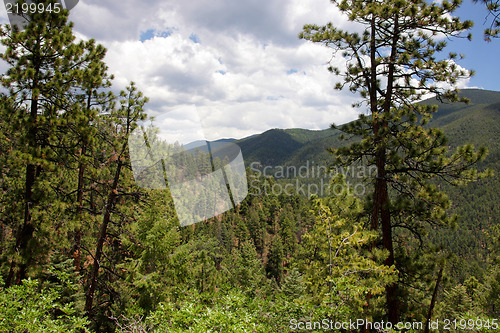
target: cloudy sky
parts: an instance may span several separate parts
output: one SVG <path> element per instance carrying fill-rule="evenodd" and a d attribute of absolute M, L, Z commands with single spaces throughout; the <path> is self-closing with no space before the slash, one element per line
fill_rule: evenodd
<path fill-rule="evenodd" d="M 339 80 L 326 70 L 326 64 L 332 57 L 331 51 L 324 47 L 300 40 L 296 37 L 305 23 L 325 24 L 330 21 L 340 28 L 353 27 L 327 0 L 150 0 L 146 1 L 132 0 L 109 1 L 81 0 L 72 10 L 70 18 L 75 24 L 75 34 L 82 39 L 94 38 L 108 48 L 106 61 L 115 78 L 115 88 L 122 89 L 132 80 L 151 100 L 147 106 L 148 112 L 166 126 L 164 130 L 177 130 L 187 128 L 181 119 L 171 120 L 168 112 L 196 108 L 206 139 L 240 138 L 272 128 L 294 128 L 325 129 L 333 122 L 339 124 L 354 119 L 359 111 L 350 106 L 357 98 L 350 93 L 333 90 L 333 84 Z M 465 7 L 460 13 L 461 17 L 476 20 L 475 38 L 473 42 L 458 41 L 450 43 L 450 48 L 469 57 L 459 65 L 477 71 L 476 78 L 461 83 L 461 87 L 478 87 L 500 91 L 500 70 L 491 64 L 497 62 L 500 46 L 500 40 L 487 43 L 482 40 L 481 32 L 486 14 L 480 5 L 474 5 L 471 0 L 465 0 Z M 1 19 L 4 24 L 8 18 L 4 10 Z"/>

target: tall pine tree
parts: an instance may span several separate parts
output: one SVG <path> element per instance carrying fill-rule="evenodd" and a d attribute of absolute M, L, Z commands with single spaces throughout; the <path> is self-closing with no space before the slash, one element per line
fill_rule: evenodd
<path fill-rule="evenodd" d="M 80 41 L 76 43 L 72 31 L 72 24 L 67 21 L 68 11 L 64 10 L 58 12 L 52 11 L 35 12 L 30 15 L 30 22 L 22 32 L 15 26 L 3 26 L 0 31 L 1 43 L 7 48 L 0 56 L 10 67 L 2 78 L 0 83 L 9 90 L 8 102 L 15 110 L 14 120 L 18 122 L 18 127 L 22 132 L 16 154 L 24 170 L 22 193 L 23 210 L 17 214 L 15 237 L 9 271 L 5 284 L 7 287 L 14 282 L 18 283 L 27 276 L 29 268 L 41 260 L 41 240 L 45 238 L 42 233 L 49 228 L 47 223 L 53 223 L 47 212 L 63 207 L 55 203 L 57 196 L 51 185 L 55 173 L 64 161 L 64 155 L 61 150 L 61 130 L 69 122 L 77 122 L 75 89 L 81 88 L 87 68 L 102 60 L 102 51 L 91 42 Z M 47 6 L 54 6 L 55 1 L 36 1 Z"/>
<path fill-rule="evenodd" d="M 108 159 L 110 169 L 112 177 L 109 182 L 107 190 L 107 195 L 103 204 L 103 212 L 102 220 L 96 242 L 92 268 L 89 280 L 89 286 L 86 293 L 86 301 L 85 310 L 90 316 L 92 313 L 95 292 L 97 287 L 98 281 L 99 270 L 102 266 L 102 260 L 105 242 L 108 237 L 108 228 L 112 220 L 112 215 L 116 210 L 116 206 L 120 198 L 131 195 L 129 192 L 131 186 L 129 182 L 124 184 L 123 175 L 128 167 L 130 170 L 130 165 L 128 153 L 128 137 L 137 127 L 139 122 L 145 120 L 146 116 L 143 107 L 148 100 L 136 87 L 133 81 L 125 91 L 120 92 L 119 106 L 113 109 L 109 115 L 103 115 L 103 128 L 111 154 Z M 131 175 L 129 171 L 128 175 L 130 180 Z"/>
<path fill-rule="evenodd" d="M 447 154 L 446 138 L 441 130 L 424 127 L 437 109 L 433 106 L 414 104 L 428 94 L 435 94 L 439 99 L 460 100 L 457 90 L 441 88 L 455 85 L 459 79 L 469 77 L 471 73 L 460 68 L 454 61 L 456 53 L 437 58 L 446 45 L 445 37 L 459 37 L 473 25 L 470 21 L 463 22 L 452 16 L 462 1 L 431 3 L 425 0 L 381 0 L 375 1 L 333 0 L 334 4 L 352 21 L 359 25 L 361 32 L 337 29 L 332 22 L 324 26 L 306 25 L 300 37 L 316 43 L 322 43 L 340 53 L 345 61 L 345 68 L 329 67 L 330 71 L 343 78 L 343 82 L 337 84 L 336 89 L 347 88 L 351 91 L 359 93 L 363 100 L 359 105 L 367 104 L 367 112 L 360 115 L 359 120 L 340 127 L 341 131 L 362 139 L 345 148 L 331 149 L 340 165 L 350 165 L 358 163 L 376 167 L 377 173 L 372 178 L 373 189 L 366 208 L 371 217 L 371 228 L 381 232 L 381 245 L 389 254 L 384 264 L 401 268 L 395 257 L 395 232 L 407 232 L 418 239 L 422 238 L 428 225 L 451 225 L 455 219 L 445 214 L 450 202 L 431 180 L 436 178 L 453 183 L 477 179 L 478 175 L 471 167 L 485 156 L 486 149 L 475 150 L 469 145 L 461 147 L 452 155 Z M 399 320 L 400 297 L 398 290 L 401 284 L 396 282 L 386 287 L 388 321 L 396 324 Z"/>

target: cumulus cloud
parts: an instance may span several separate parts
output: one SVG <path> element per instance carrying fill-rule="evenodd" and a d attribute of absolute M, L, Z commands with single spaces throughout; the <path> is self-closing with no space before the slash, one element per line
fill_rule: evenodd
<path fill-rule="evenodd" d="M 161 117 L 165 113 L 187 105 L 196 105 L 208 138 L 229 137 L 241 137 L 274 128 L 302 127 L 315 129 L 326 128 L 332 122 L 344 122 L 356 118 L 356 112 L 351 107 L 353 95 L 333 91 L 334 77 L 325 69 L 332 52 L 326 48 L 300 40 L 297 36 L 305 23 L 323 24 L 331 20 L 342 26 L 348 22 L 328 1 L 318 0 L 298 1 L 279 0 L 273 1 L 255 0 L 236 3 L 230 0 L 180 2 L 176 1 L 150 1 L 146 6 L 137 1 L 128 0 L 119 4 L 90 0 L 73 10 L 71 17 L 78 32 L 83 36 L 95 38 L 109 48 L 106 61 L 116 78 L 115 83 L 118 88 L 124 88 L 129 81 L 135 81 L 140 89 L 151 99 L 147 109 L 151 115 Z"/>
<path fill-rule="evenodd" d="M 219 0 L 195 0 L 191 1 L 159 0 L 152 0 L 145 2 L 134 0 L 123 0 L 119 2 L 91 0 L 86 0 L 72 10 L 72 18 L 84 33 L 100 40 L 120 40 L 133 39 L 139 32 L 152 28 L 161 29 L 167 27 L 179 26 L 196 30 L 201 33 L 218 34 L 249 34 L 264 42 L 268 42 L 288 44 L 298 44 L 297 35 L 303 24 L 312 22 L 323 24 L 331 20 L 340 25 L 345 23 L 347 19 L 341 17 L 337 9 L 326 0 L 251 0 L 247 1 Z"/>
<path fill-rule="evenodd" d="M 115 89 L 122 89 L 132 80 L 149 97 L 148 112 L 159 119 L 168 119 L 166 113 L 195 104 L 207 138 L 212 139 L 232 137 L 239 138 L 273 128 L 291 128 L 295 127 L 315 129 L 327 128 L 331 122 L 339 124 L 355 119 L 359 110 L 354 110 L 350 105 L 358 99 L 349 92 L 334 91 L 333 86 L 338 79 L 326 70 L 329 60 L 341 66 L 346 62 L 340 55 L 332 57 L 332 52 L 327 48 L 301 40 L 297 37 L 304 24 L 313 23 L 322 25 L 332 21 L 338 28 L 354 27 L 328 0 L 251 0 L 240 2 L 232 0 L 194 0 L 190 1 L 162 0 L 139 1 L 135 0 L 109 1 L 88 0 L 80 2 L 71 12 L 70 19 L 75 22 L 75 32 L 80 39 L 93 38 L 107 47 L 108 52 L 105 60 L 115 78 Z M 162 121 L 166 131 L 176 121 Z"/>

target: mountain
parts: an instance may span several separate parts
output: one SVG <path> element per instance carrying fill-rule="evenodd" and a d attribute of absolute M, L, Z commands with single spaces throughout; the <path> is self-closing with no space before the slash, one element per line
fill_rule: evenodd
<path fill-rule="evenodd" d="M 451 260 L 451 264 L 454 268 L 452 274 L 462 282 L 469 275 L 475 275 L 482 270 L 488 254 L 487 247 L 488 241 L 484 233 L 500 221 L 500 92 L 475 89 L 462 90 L 461 95 L 470 99 L 470 103 L 442 103 L 435 98 L 421 102 L 425 104 L 438 105 L 438 110 L 427 126 L 442 128 L 449 141 L 449 148 L 453 151 L 456 146 L 471 143 L 476 147 L 483 146 L 488 147 L 489 153 L 485 160 L 476 166 L 480 171 L 488 168 L 494 170 L 494 176 L 465 186 L 455 187 L 445 184 L 439 185 L 452 201 L 451 212 L 459 215 L 458 227 L 454 230 L 446 229 L 438 229 L 429 235 L 435 244 L 450 249 L 455 256 Z M 258 162 L 263 166 L 294 166 L 298 168 L 305 165 L 326 165 L 332 162 L 333 158 L 325 149 L 350 143 L 339 139 L 340 131 L 329 129 L 318 131 L 298 129 L 273 129 L 256 136 L 236 141 L 242 149 L 245 161 L 248 167 L 253 162 Z"/>
<path fill-rule="evenodd" d="M 318 130 L 296 129 L 271 129 L 261 134 L 238 140 L 234 142 L 240 146 L 247 165 L 253 162 L 258 162 L 262 165 L 272 165 L 274 166 L 283 165 L 303 147 L 314 141 L 317 142 L 324 139 L 328 140 L 332 135 L 339 135 L 331 130 Z"/>
<path fill-rule="evenodd" d="M 285 130 L 277 129 L 272 129 L 262 133 L 262 134 L 236 141 L 236 142 L 241 148 L 244 157 L 247 161 L 258 162 L 263 165 L 270 165 L 283 162 L 297 150 L 305 144 L 295 138 Z"/>
<path fill-rule="evenodd" d="M 490 151 L 489 161 L 499 160 L 500 146 L 500 92 L 476 89 L 466 89 L 461 91 L 461 95 L 470 99 L 470 103 L 441 103 L 435 97 L 422 102 L 424 104 L 438 105 L 438 109 L 428 126 L 439 127 L 444 130 L 450 141 L 450 145 L 455 146 L 467 143 L 486 146 Z M 341 131 L 332 129 L 318 130 L 296 129 L 271 129 L 261 134 L 234 141 L 241 147 L 247 166 L 256 161 L 265 166 L 293 165 L 298 166 L 309 160 L 317 162 L 331 160 L 331 156 L 326 150 L 327 148 L 336 147 L 350 143 L 339 139 Z"/>
<path fill-rule="evenodd" d="M 207 142 L 206 140 L 197 140 L 184 145 L 184 149 L 188 151 L 194 150 L 197 148 L 201 150 L 206 152 L 208 150 L 207 147 Z M 229 143 L 236 141 L 236 139 L 228 138 L 230 139 L 221 139 L 212 141 L 208 141 L 210 143 L 220 144 Z"/>

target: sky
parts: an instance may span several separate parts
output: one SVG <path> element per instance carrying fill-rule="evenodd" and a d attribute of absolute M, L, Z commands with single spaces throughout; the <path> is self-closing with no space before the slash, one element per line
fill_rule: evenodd
<path fill-rule="evenodd" d="M 74 22 L 74 34 L 83 40 L 93 38 L 109 49 L 105 60 L 109 68 L 109 72 L 115 76 L 114 85 L 116 90 L 123 89 L 132 80 L 150 100 L 145 109 L 163 126 L 160 130 L 184 133 L 188 142 L 197 139 L 241 138 L 273 128 L 292 128 L 325 129 L 332 123 L 341 124 L 354 119 L 361 110 L 350 107 L 359 98 L 348 91 L 333 90 L 334 85 L 340 79 L 327 71 L 327 62 L 341 63 L 343 59 L 333 55 L 330 49 L 297 38 L 304 24 L 313 23 L 322 25 L 331 22 L 338 28 L 348 29 L 354 26 L 327 0 L 150 0 L 146 1 L 132 0 L 109 1 L 81 0 L 71 11 L 70 20 Z M 482 5 L 464 0 L 463 8 L 456 14 L 463 19 L 472 19 L 475 23 L 472 42 L 465 40 L 449 41 L 449 50 L 465 54 L 466 58 L 457 63 L 462 67 L 475 70 L 476 74 L 472 79 L 459 81 L 460 88 L 474 87 L 500 91 L 500 66 L 496 65 L 500 49 L 500 39 L 488 43 L 483 40 L 482 35 L 487 14 Z M 186 119 L 172 118 L 174 114 L 182 114 L 179 110 L 193 110 L 197 110 L 198 118 L 188 111 Z M 1 13 L 0 23 L 8 23 L 5 8 Z M 5 70 L 5 65 L 0 65 L 0 70 Z"/>

